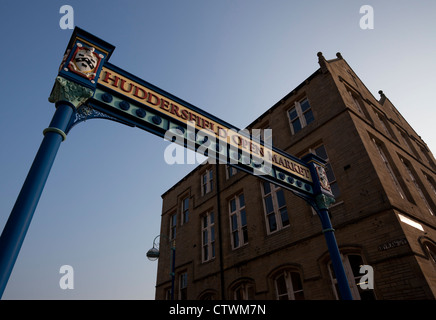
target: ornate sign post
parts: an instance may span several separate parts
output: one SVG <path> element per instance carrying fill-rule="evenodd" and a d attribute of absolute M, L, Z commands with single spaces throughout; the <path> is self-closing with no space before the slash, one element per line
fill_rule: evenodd
<path fill-rule="evenodd" d="M 258 135 L 252 134 L 246 130 L 241 130 L 149 83 L 109 63 L 108 60 L 115 47 L 85 31 L 76 27 L 65 52 L 49 101 L 55 103 L 56 110 L 49 127 L 44 130 L 44 138 L 1 236 L 0 241 L 0 297 L 7 283 L 61 142 L 65 140 L 70 129 L 79 122 L 92 118 L 105 118 L 145 130 L 200 153 L 223 164 L 228 164 L 248 173 L 287 189 L 308 202 L 319 215 L 337 279 L 342 299 L 352 299 L 350 290 L 328 213 L 328 207 L 334 200 L 324 169 L 325 161 L 314 155 L 309 155 L 301 160 L 274 147 L 270 143 L 262 141 Z"/>

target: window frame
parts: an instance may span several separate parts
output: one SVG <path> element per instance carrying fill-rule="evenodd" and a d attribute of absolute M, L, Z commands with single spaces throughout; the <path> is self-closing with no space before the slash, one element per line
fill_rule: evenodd
<path fill-rule="evenodd" d="M 181 205 L 181 221 L 182 225 L 188 222 L 189 220 L 189 195 L 186 195 L 186 196 L 182 198 Z M 187 201 L 187 208 L 185 208 L 185 201 Z"/>
<path fill-rule="evenodd" d="M 436 244 L 428 240 L 425 240 L 422 244 L 423 247 L 426 252 L 425 252 L 435 269 L 436 269 Z"/>
<path fill-rule="evenodd" d="M 436 197 L 436 185 L 434 181 L 431 176 L 426 173 L 422 171 L 423 174 L 425 179 L 435 195 Z"/>
<path fill-rule="evenodd" d="M 371 292 L 374 300 L 375 296 L 373 288 L 369 290 L 367 289 L 363 290 L 358 288 L 358 283 L 364 275 L 359 273 L 358 275 L 354 274 L 353 269 L 351 265 L 349 257 L 352 256 L 358 256 L 362 262 L 362 264 L 365 264 L 365 261 L 362 255 L 358 253 L 354 253 L 350 252 L 351 253 L 343 254 L 341 253 L 340 255 L 351 292 L 354 300 L 362 300 L 362 296 L 361 293 L 366 292 Z M 338 286 L 337 278 L 334 276 L 334 272 L 331 259 L 328 263 L 328 270 L 330 278 L 333 291 L 337 300 L 339 300 L 340 294 Z"/>
<path fill-rule="evenodd" d="M 213 211 L 209 211 L 201 216 L 201 235 L 202 243 L 201 250 L 202 262 L 207 262 L 215 259 L 216 253 L 216 245 L 215 222 L 215 216 Z M 207 240 L 205 242 L 205 231 L 207 236 Z M 205 249 L 207 250 L 207 256 L 206 258 Z M 206 226 L 204 222 L 205 217 L 206 219 Z"/>
<path fill-rule="evenodd" d="M 424 156 L 426 160 L 426 161 L 431 168 L 436 169 L 436 165 L 433 160 L 426 148 L 421 145 L 419 146 L 421 151 L 421 152 Z"/>
<path fill-rule="evenodd" d="M 347 91 L 351 97 L 353 101 L 354 105 L 357 109 L 361 115 L 366 117 L 362 108 L 362 105 L 360 103 L 360 98 L 355 95 L 352 91 L 347 88 Z"/>
<path fill-rule="evenodd" d="M 232 292 L 232 296 L 233 300 L 250 300 L 254 299 L 255 291 L 255 286 L 253 282 L 251 281 L 242 281 L 233 287 Z M 240 293 L 240 297 L 238 297 L 239 292 Z"/>
<path fill-rule="evenodd" d="M 356 90 L 350 89 L 346 84 L 345 87 L 350 96 L 352 100 L 354 105 L 358 111 L 361 116 L 367 120 L 373 125 L 373 121 L 368 111 L 364 101 L 360 95 L 360 94 L 355 91 Z"/>
<path fill-rule="evenodd" d="M 242 192 L 229 199 L 228 203 L 229 211 L 229 220 L 231 243 L 232 250 L 240 248 L 248 244 L 248 233 L 247 218 L 245 201 L 245 197 L 243 192 Z M 245 217 L 245 225 L 242 224 L 242 217 L 241 213 L 243 210 Z M 239 200 L 242 195 L 244 198 L 244 204 L 242 207 Z M 231 204 L 234 199 L 235 201 L 235 210 L 232 210 L 232 204 Z M 235 243 L 235 233 L 237 236 L 237 246 Z M 236 228 L 233 227 L 236 222 Z"/>
<path fill-rule="evenodd" d="M 236 175 L 239 171 L 238 169 L 234 167 L 227 164 L 226 165 L 226 180 L 228 180 Z"/>
<path fill-rule="evenodd" d="M 177 300 L 187 300 L 188 279 L 188 275 L 187 271 L 186 271 L 179 273 L 179 299 Z"/>
<path fill-rule="evenodd" d="M 403 164 L 406 171 L 411 181 L 414 185 L 417 192 L 422 200 L 425 204 L 431 216 L 434 216 L 434 209 L 433 209 L 429 200 L 426 195 L 426 191 L 422 183 L 418 177 L 410 162 L 403 157 L 399 155 L 400 159 Z"/>
<path fill-rule="evenodd" d="M 276 298 L 278 300 L 304 300 L 304 291 L 303 284 L 301 276 L 299 272 L 294 270 L 284 269 L 273 278 L 275 290 Z M 278 279 L 283 276 L 284 280 L 286 289 L 286 293 L 279 293 Z M 292 276 L 293 274 L 298 276 L 299 281 L 301 286 L 301 289 L 294 290 L 296 285 Z M 301 293 L 303 299 L 296 299 L 296 293 L 299 294 Z M 279 299 L 286 296 L 288 299 Z"/>
<path fill-rule="evenodd" d="M 172 288 L 170 287 L 168 287 L 164 289 L 165 296 L 165 300 L 171 300 L 171 292 Z"/>
<path fill-rule="evenodd" d="M 295 101 L 291 107 L 287 109 L 287 114 L 291 130 L 291 134 L 294 135 L 301 131 L 304 128 L 310 124 L 315 121 L 315 118 L 312 107 L 309 100 L 306 96 L 302 98 Z M 296 131 L 295 131 L 293 123 L 297 118 L 300 123 L 300 128 Z M 305 114 L 309 112 L 309 110 L 312 114 L 312 118 L 313 118 L 308 124 L 307 122 Z M 308 101 L 307 102 L 309 106 L 310 107 L 303 111 L 302 108 L 302 104 L 304 101 Z M 297 117 L 295 118 L 291 118 L 291 110 L 292 110 L 295 109 Z"/>
<path fill-rule="evenodd" d="M 421 160 L 420 156 L 419 155 L 414 147 L 410 138 L 408 134 L 404 131 L 398 127 L 397 126 L 397 131 L 398 131 L 403 143 L 406 147 L 406 151 L 408 151 L 411 155 L 416 157 L 417 159 Z"/>
<path fill-rule="evenodd" d="M 413 203 L 404 183 L 399 176 L 392 166 L 392 161 L 388 157 L 385 152 L 385 147 L 383 143 L 379 140 L 373 137 L 371 138 L 379 156 L 384 164 L 386 169 L 388 172 L 391 178 L 394 183 L 395 188 L 397 192 L 403 200 L 407 200 Z"/>
<path fill-rule="evenodd" d="M 202 196 L 203 196 L 212 192 L 213 190 L 213 170 L 211 169 L 206 169 L 201 175 L 201 192 Z"/>
<path fill-rule="evenodd" d="M 383 114 L 377 110 L 374 109 L 374 112 L 379 122 L 383 129 L 384 134 L 389 138 L 397 142 L 399 142 L 398 139 L 392 129 L 388 122 L 387 117 Z"/>
<path fill-rule="evenodd" d="M 267 233 L 268 235 L 279 231 L 290 226 L 289 214 L 284 193 L 284 189 L 274 184 L 270 183 L 266 181 L 261 181 L 260 185 L 263 203 L 265 222 L 267 229 Z M 267 206 L 266 199 L 271 196 L 272 206 L 273 204 L 273 209 L 272 213 L 267 211 Z M 269 216 L 273 214 L 274 216 L 276 226 L 276 230 L 271 230 Z M 285 203 L 284 205 L 280 207 L 277 193 L 282 191 L 283 195 L 283 199 Z M 288 220 L 288 224 L 284 225 L 283 221 L 283 217 L 281 211 L 284 207 L 286 209 L 286 213 Z M 265 194 L 265 184 L 269 184 L 269 192 Z"/>
<path fill-rule="evenodd" d="M 170 228 L 169 233 L 170 237 L 169 238 L 170 240 L 174 240 L 176 238 L 177 232 L 177 213 L 172 213 L 174 214 L 170 214 L 170 221 L 169 226 Z"/>

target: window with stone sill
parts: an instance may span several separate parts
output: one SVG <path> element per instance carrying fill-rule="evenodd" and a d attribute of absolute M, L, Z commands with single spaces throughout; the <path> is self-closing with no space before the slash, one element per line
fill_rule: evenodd
<path fill-rule="evenodd" d="M 290 225 L 288 213 L 283 189 L 275 185 L 268 182 L 262 182 L 261 185 L 262 196 L 263 198 L 264 211 L 267 229 L 268 234 L 275 232 L 284 228 Z"/>
<path fill-rule="evenodd" d="M 288 116 L 290 123 L 291 130 L 292 134 L 295 134 L 315 120 L 312 109 L 310 104 L 307 98 L 303 99 L 295 102 L 293 106 L 288 110 Z"/>
<path fill-rule="evenodd" d="M 214 212 L 210 211 L 205 214 L 201 217 L 201 223 L 202 229 L 201 227 L 202 237 L 202 261 L 205 262 L 215 258 L 215 219 Z"/>
<path fill-rule="evenodd" d="M 401 179 L 396 170 L 393 169 L 393 165 L 391 164 L 391 160 L 387 157 L 384 146 L 382 143 L 374 138 L 372 138 L 373 143 L 376 148 L 381 159 L 394 184 L 396 190 L 402 199 L 408 200 L 410 201 L 411 199 L 409 194 L 405 192 L 405 188 L 404 183 Z"/>
<path fill-rule="evenodd" d="M 421 182 L 414 171 L 409 161 L 400 156 L 400 159 L 404 166 L 409 177 L 411 181 L 414 185 L 420 197 L 424 203 L 430 215 L 434 216 L 434 211 L 431 205 L 430 199 L 427 199 L 428 195 L 424 190 L 423 186 Z"/>
<path fill-rule="evenodd" d="M 202 196 L 203 196 L 213 191 L 213 171 L 211 170 L 206 170 L 201 176 L 201 188 Z"/>
<path fill-rule="evenodd" d="M 187 272 L 184 272 L 180 274 L 179 279 L 179 300 L 187 300 L 187 294 L 188 280 L 188 276 Z"/>
<path fill-rule="evenodd" d="M 245 202 L 244 195 L 245 194 L 241 193 L 229 201 L 229 213 L 230 221 L 231 241 L 232 249 L 238 248 L 248 243 L 248 234 L 247 219 L 245 207 Z"/>
<path fill-rule="evenodd" d="M 170 217 L 170 240 L 172 240 L 176 238 L 177 219 L 177 214 L 172 214 Z"/>
<path fill-rule="evenodd" d="M 182 214 L 182 224 L 187 223 L 189 220 L 189 197 L 187 197 L 182 200 L 181 208 Z"/>

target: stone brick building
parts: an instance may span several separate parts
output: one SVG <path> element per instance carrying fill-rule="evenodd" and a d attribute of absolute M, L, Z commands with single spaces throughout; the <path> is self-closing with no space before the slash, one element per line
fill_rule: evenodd
<path fill-rule="evenodd" d="M 338 52 L 336 59 L 327 60 L 318 52 L 319 69 L 246 128 L 272 128 L 273 145 L 300 158 L 311 151 L 328 161 L 327 173 L 337 201 L 330 208 L 332 222 L 354 299 L 436 299 L 436 166 L 435 159 L 425 143 L 402 116 L 383 92 L 379 90 L 380 100 L 374 97 Z M 167 238 L 174 239 L 176 244 L 175 273 L 175 299 L 339 299 L 338 292 L 319 218 L 305 201 L 287 191 L 225 165 L 204 164 L 199 166 L 164 194 L 161 225 L 161 239 L 156 288 L 156 299 L 170 298 L 171 282 L 171 243 Z M 359 282 L 364 273 L 360 273 L 361 264 L 373 267 L 374 289 L 363 289 Z"/>

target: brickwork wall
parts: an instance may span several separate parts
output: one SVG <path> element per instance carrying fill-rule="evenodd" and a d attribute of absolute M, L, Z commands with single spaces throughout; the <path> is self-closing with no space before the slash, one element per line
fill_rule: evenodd
<path fill-rule="evenodd" d="M 377 299 L 436 299 L 436 266 L 424 244 L 426 240 L 436 244 L 436 218 L 430 214 L 401 160 L 405 159 L 413 169 L 431 208 L 435 212 L 436 197 L 424 174 L 436 180 L 433 154 L 426 149 L 425 144 L 385 96 L 377 100 L 342 58 L 326 61 L 320 57 L 321 68 L 298 87 L 250 125 L 249 128 L 264 128 L 268 126 L 273 130 L 273 142 L 275 146 L 299 157 L 321 144 L 325 147 L 341 193 L 330 212 L 338 244 L 343 255 L 356 254 L 361 256 L 364 263 L 374 267 L 374 294 Z M 282 269 L 297 272 L 302 278 L 305 299 L 337 299 L 328 268 L 329 256 L 319 220 L 305 201 L 285 190 L 285 196 L 290 225 L 274 233 L 268 234 L 261 189 L 261 179 L 240 172 L 227 180 L 225 164 L 217 166 L 206 164 L 198 167 L 163 195 L 161 234 L 169 234 L 171 214 L 177 214 L 176 259 L 176 299 L 179 291 L 179 277 L 182 272 L 188 272 L 188 299 L 198 299 L 207 292 L 218 299 L 223 295 L 229 299 L 233 298 L 232 288 L 241 280 L 254 285 L 253 292 L 255 299 L 276 299 L 274 278 Z M 229 200 L 243 191 L 245 197 L 249 243 L 236 249 L 232 249 L 229 210 Z M 214 259 L 202 263 L 201 215 L 213 210 L 215 217 L 216 253 Z M 287 113 L 294 103 L 306 96 L 312 108 L 315 120 L 296 134 L 292 135 Z M 170 286 L 170 242 L 162 239 L 157 278 L 156 299 L 163 299 Z M 407 194 L 406 200 L 400 197 L 373 141 L 373 137 L 382 144 Z M 207 170 L 213 170 L 213 191 L 205 195 L 201 194 L 201 176 Z M 190 220 L 182 225 L 181 214 L 182 202 L 185 197 L 189 197 Z M 392 131 L 393 137 L 388 136 L 375 113 L 383 115 Z M 422 226 L 422 231 L 399 220 L 399 214 L 409 218 Z M 399 133 L 402 129 L 412 142 L 413 149 L 409 149 Z M 349 91 L 361 101 L 362 113 L 357 109 Z M 220 203 L 217 202 L 217 174 L 219 175 Z M 221 292 L 221 275 L 223 271 L 224 287 Z M 219 239 L 219 223 L 222 229 L 222 237 Z"/>

